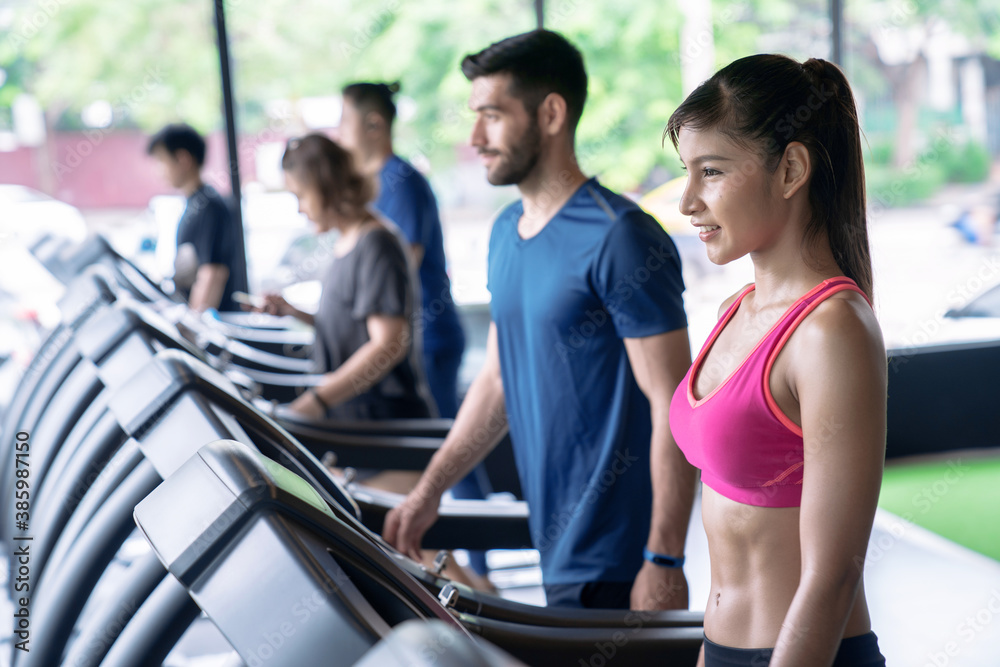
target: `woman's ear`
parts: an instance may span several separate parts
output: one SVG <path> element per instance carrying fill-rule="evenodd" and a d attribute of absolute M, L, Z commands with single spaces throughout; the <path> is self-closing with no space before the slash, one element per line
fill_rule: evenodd
<path fill-rule="evenodd" d="M 811 176 L 811 157 L 808 149 L 801 142 L 791 142 L 786 147 L 779 171 L 782 178 L 782 194 L 785 199 L 789 199 L 797 193 L 809 180 Z"/>

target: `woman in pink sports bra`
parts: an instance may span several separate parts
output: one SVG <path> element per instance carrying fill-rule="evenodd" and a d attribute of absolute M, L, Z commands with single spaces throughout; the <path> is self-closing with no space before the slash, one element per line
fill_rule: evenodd
<path fill-rule="evenodd" d="M 670 118 L 666 131 L 690 175 L 679 208 L 698 229 L 711 261 L 720 265 L 750 254 L 756 281 L 725 302 L 714 330 L 671 400 L 669 424 L 685 457 L 702 471 L 702 514 L 709 542 L 712 583 L 705 616 L 705 636 L 699 666 L 862 667 L 885 664 L 870 623 L 863 582 L 863 564 L 880 488 L 885 447 L 886 357 L 880 330 L 870 304 L 872 291 L 861 144 L 854 99 L 843 73 L 831 63 L 813 59 L 801 64 L 784 56 L 756 55 L 733 62 L 695 90 Z"/>

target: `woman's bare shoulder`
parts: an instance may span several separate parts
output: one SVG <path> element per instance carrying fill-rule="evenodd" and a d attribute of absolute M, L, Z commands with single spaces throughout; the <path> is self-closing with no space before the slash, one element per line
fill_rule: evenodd
<path fill-rule="evenodd" d="M 721 318 L 726 311 L 747 288 L 753 285 L 753 283 L 748 283 L 742 287 L 725 300 L 724 300 L 719 309 L 717 314 L 717 318 Z"/>
<path fill-rule="evenodd" d="M 849 359 L 878 358 L 885 360 L 885 350 L 881 329 L 873 309 L 864 296 L 852 290 L 845 290 L 832 295 L 825 299 L 803 321 L 791 342 L 797 342 L 797 347 L 810 356 L 827 353 Z"/>

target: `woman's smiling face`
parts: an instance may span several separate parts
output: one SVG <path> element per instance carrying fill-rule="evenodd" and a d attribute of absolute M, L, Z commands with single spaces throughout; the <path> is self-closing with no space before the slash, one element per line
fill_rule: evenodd
<path fill-rule="evenodd" d="M 765 250 L 773 244 L 784 227 L 780 204 L 784 199 L 779 181 L 765 165 L 761 154 L 735 143 L 716 129 L 694 130 L 682 126 L 678 134 L 678 154 L 688 173 L 688 180 L 679 203 L 679 212 L 690 217 L 692 224 L 699 228 L 699 236 L 706 246 L 709 259 L 716 264 L 725 264 L 752 252 Z"/>

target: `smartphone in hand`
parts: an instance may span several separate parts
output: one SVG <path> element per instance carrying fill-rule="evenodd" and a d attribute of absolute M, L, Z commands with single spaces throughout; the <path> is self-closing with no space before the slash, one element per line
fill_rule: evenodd
<path fill-rule="evenodd" d="M 265 300 L 262 296 L 253 295 L 240 291 L 236 291 L 232 293 L 232 299 L 236 302 L 242 305 L 257 309 L 262 309 L 265 304 Z"/>

